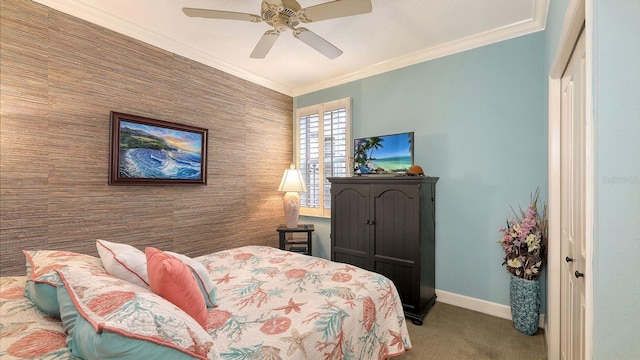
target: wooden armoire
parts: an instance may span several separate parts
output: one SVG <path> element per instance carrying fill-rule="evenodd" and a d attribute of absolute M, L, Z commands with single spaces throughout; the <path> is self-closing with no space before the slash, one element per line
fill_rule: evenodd
<path fill-rule="evenodd" d="M 383 275 L 393 281 L 397 288 L 407 317 L 420 326 L 426 313 L 435 304 L 435 192 L 437 177 L 411 176 L 394 176 L 380 175 L 375 176 L 333 177 L 327 178 L 331 183 L 331 260 L 351 264 Z"/>

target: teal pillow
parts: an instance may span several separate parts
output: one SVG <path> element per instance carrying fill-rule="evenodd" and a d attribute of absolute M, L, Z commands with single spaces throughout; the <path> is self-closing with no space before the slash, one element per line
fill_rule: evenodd
<path fill-rule="evenodd" d="M 59 304 L 58 305 L 56 286 L 59 280 L 58 275 L 55 270 L 66 266 L 83 267 L 89 269 L 94 273 L 106 273 L 99 258 L 93 256 L 66 251 L 52 250 L 23 250 L 26 259 L 27 279 L 27 284 L 24 295 L 34 303 L 38 309 L 47 315 L 55 317 L 60 317 Z"/>
<path fill-rule="evenodd" d="M 76 316 L 74 324 L 74 333 L 76 334 L 73 339 L 69 344 L 70 349 L 73 355 L 86 359 L 129 359 L 133 360 L 146 359 L 170 359 L 175 360 L 190 359 L 207 359 L 205 358 L 190 356 L 176 349 L 164 346 L 160 346 L 155 343 L 122 336 L 121 334 L 107 330 L 97 333 L 92 325 L 81 316 Z"/>
<path fill-rule="evenodd" d="M 68 267 L 56 270 L 60 277 L 60 282 L 57 287 L 57 295 L 60 308 L 62 324 L 67 335 L 67 343 L 73 355 L 85 359 L 207 359 L 220 359 L 219 354 L 209 334 L 192 318 L 178 307 L 147 289 L 109 275 L 92 276 L 87 270 Z"/>
<path fill-rule="evenodd" d="M 57 288 L 47 283 L 42 283 L 29 280 L 25 288 L 24 296 L 32 301 L 38 309 L 49 316 L 60 318 L 59 304 L 57 298 Z"/>

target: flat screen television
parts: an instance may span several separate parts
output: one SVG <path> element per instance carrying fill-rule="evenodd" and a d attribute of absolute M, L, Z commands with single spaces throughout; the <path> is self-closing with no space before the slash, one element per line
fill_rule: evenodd
<path fill-rule="evenodd" d="M 354 139 L 354 172 L 357 174 L 385 174 L 402 173 L 407 172 L 414 162 L 414 132 L 406 132 L 395 134 L 385 135 Z"/>

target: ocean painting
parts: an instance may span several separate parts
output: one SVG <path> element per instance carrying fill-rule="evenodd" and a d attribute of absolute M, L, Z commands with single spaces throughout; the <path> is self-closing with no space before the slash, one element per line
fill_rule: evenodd
<path fill-rule="evenodd" d="M 119 176 L 123 178 L 168 179 L 191 179 L 196 180 L 201 178 L 202 138 L 201 134 L 125 121 L 120 121 L 120 143 L 119 166 Z"/>
<path fill-rule="evenodd" d="M 369 137 L 354 140 L 354 169 L 356 173 L 365 174 L 377 174 L 406 172 L 413 164 L 413 131 L 407 133 Z"/>
<path fill-rule="evenodd" d="M 208 129 L 111 111 L 109 185 L 157 185 L 162 184 L 207 185 L 207 165 Z"/>

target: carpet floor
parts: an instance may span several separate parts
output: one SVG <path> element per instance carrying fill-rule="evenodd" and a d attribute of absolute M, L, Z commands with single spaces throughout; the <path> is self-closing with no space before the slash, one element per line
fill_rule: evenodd
<path fill-rule="evenodd" d="M 392 359 L 405 360 L 427 360 L 431 359 L 444 360 L 471 360 L 498 359 L 539 360 L 546 359 L 546 349 L 543 329 L 539 329 L 535 336 L 529 336 L 519 333 L 513 326 L 512 321 L 488 315 L 443 303 L 436 302 L 425 318 L 422 326 L 417 326 L 408 321 L 408 328 L 413 348 L 404 354 Z"/>

